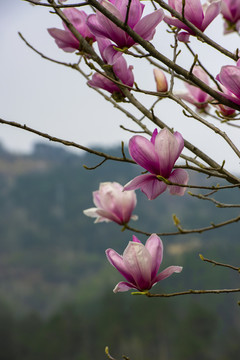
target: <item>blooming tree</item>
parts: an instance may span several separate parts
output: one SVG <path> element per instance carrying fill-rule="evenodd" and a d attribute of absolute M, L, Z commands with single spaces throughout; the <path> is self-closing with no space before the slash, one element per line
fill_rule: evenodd
<path fill-rule="evenodd" d="M 145 245 L 134 235 L 121 256 L 114 250 L 110 248 L 106 250 L 107 258 L 126 280 L 117 284 L 114 293 L 134 289 L 138 293 L 152 297 L 231 292 L 239 292 L 239 289 L 185 290 L 179 293 L 163 294 L 149 291 L 154 285 L 173 274 L 181 272 L 182 266 L 171 266 L 157 274 L 162 261 L 163 251 L 162 236 L 164 229 L 154 229 L 149 234 L 139 227 L 134 228 L 129 225 L 130 220 L 137 220 L 137 215 L 132 215 L 137 201 L 135 190 L 140 189 L 150 201 L 155 199 L 168 189 L 168 196 L 191 196 L 197 199 L 207 200 L 222 208 L 230 207 L 238 209 L 240 204 L 222 204 L 213 196 L 219 191 L 240 187 L 240 180 L 237 175 L 225 167 L 224 158 L 220 163 L 182 136 L 181 121 L 175 130 L 168 125 L 167 113 L 164 120 L 158 118 L 157 106 L 162 104 L 167 99 L 177 104 L 184 115 L 210 129 L 210 137 L 216 134 L 223 139 L 235 157 L 240 158 L 239 143 L 235 144 L 223 127 L 233 127 L 238 131 L 240 127 L 239 119 L 240 105 L 240 55 L 238 50 L 232 52 L 226 49 L 205 34 L 207 27 L 218 18 L 223 18 L 221 31 L 224 35 L 235 32 L 239 33 L 240 11 L 240 0 L 210 0 L 203 4 L 200 0 L 151 0 L 151 11 L 141 0 L 87 0 L 83 2 L 46 0 L 25 0 L 32 4 L 49 8 L 59 17 L 59 28 L 48 28 L 49 34 L 55 41 L 60 51 L 75 52 L 79 58 L 79 62 L 71 64 L 60 63 L 79 72 L 86 80 L 86 84 L 115 107 L 137 125 L 138 130 L 124 129 L 133 133 L 128 146 L 130 157 L 126 156 L 123 145 L 121 158 L 57 138 L 20 124 L 1 119 L 1 123 L 20 128 L 65 145 L 70 145 L 94 154 L 102 159 L 98 166 L 109 160 L 118 162 L 135 163 L 140 165 L 139 175 L 125 184 L 114 182 L 100 183 L 99 190 L 93 191 L 93 200 L 96 207 L 84 210 L 85 215 L 96 218 L 95 223 L 112 221 L 121 226 L 122 230 L 144 235 L 148 237 Z M 240 220 L 239 215 L 216 224 L 209 224 L 199 229 L 183 228 L 180 219 L 174 217 L 175 232 L 164 233 L 165 236 L 200 233 L 231 224 Z M 152 86 L 151 90 L 139 88 L 131 61 L 136 58 L 152 67 Z M 201 52 L 192 49 L 191 42 L 193 38 L 206 50 L 210 47 L 217 53 L 223 54 L 229 64 L 216 63 L 216 73 L 212 74 L 207 67 L 207 62 Z M 158 28 L 166 30 L 172 37 L 172 54 L 171 58 L 162 52 L 157 33 Z M 192 183 L 190 172 L 197 172 L 217 180 L 215 185 L 204 186 Z M 180 60 L 186 51 L 192 58 L 191 65 L 183 66 Z M 202 260 L 239 271 L 238 267 L 206 259 L 201 255 Z M 21 35 L 22 38 L 33 51 L 40 52 Z M 144 97 L 153 99 L 150 107 L 144 104 Z M 134 116 L 136 108 L 140 117 Z M 217 182 L 220 178 L 223 184 L 220 186 Z M 45 54 L 45 58 L 54 61 Z M 182 47 L 179 52 L 179 42 Z"/>

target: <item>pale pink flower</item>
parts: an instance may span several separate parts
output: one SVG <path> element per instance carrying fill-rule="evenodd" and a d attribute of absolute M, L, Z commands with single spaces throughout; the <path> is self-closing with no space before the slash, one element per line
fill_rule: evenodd
<path fill-rule="evenodd" d="M 132 214 L 137 202 L 136 195 L 134 191 L 127 192 L 123 192 L 123 186 L 116 182 L 106 182 L 100 184 L 99 190 L 93 192 L 93 201 L 96 207 L 84 210 L 83 213 L 90 217 L 96 218 L 95 223 L 104 222 L 108 222 L 113 221 L 120 225 L 126 224 L 131 220 L 129 219 L 137 220 L 137 216 Z"/>
<path fill-rule="evenodd" d="M 128 281 L 119 282 L 113 290 L 114 293 L 127 291 L 130 289 L 135 289 L 142 292 L 150 289 L 157 283 L 175 273 L 179 273 L 183 270 L 181 266 L 170 266 L 168 267 L 158 274 L 159 268 L 162 262 L 163 254 L 163 245 L 161 239 L 156 234 L 152 234 L 148 239 L 144 246 L 136 236 L 133 236 L 133 241 L 130 241 L 122 256 L 118 254 L 114 249 L 106 249 L 106 255 L 109 261 L 123 276 Z"/>
<path fill-rule="evenodd" d="M 97 38 L 98 45 L 102 58 L 106 64 L 111 64 L 113 72 L 122 83 L 131 87 L 133 86 L 134 82 L 133 67 L 132 65 L 128 66 L 125 59 L 120 52 L 116 51 L 110 46 L 111 42 L 107 39 Z M 92 87 L 101 88 L 111 93 L 116 101 L 120 101 L 123 100 L 124 96 L 122 92 L 118 86 L 113 82 L 99 73 L 95 73 L 92 77 L 92 79 L 88 81 L 88 85 Z"/>
<path fill-rule="evenodd" d="M 191 85 L 190 84 L 186 82 L 185 84 L 186 88 L 186 91 L 176 92 L 175 95 L 184 100 L 196 106 L 197 109 L 203 109 L 207 107 L 208 107 L 208 103 L 212 98 L 211 96 L 198 87 Z M 207 85 L 209 86 L 209 77 L 205 71 L 199 66 L 194 66 L 193 70 L 193 74 L 199 79 Z"/>
<path fill-rule="evenodd" d="M 235 30 L 239 32 L 240 28 L 240 0 L 222 0 L 221 13 L 222 14 L 225 21 L 224 28 L 224 33 L 226 34 L 235 31 Z"/>
<path fill-rule="evenodd" d="M 80 44 L 78 39 L 73 35 L 64 22 L 63 23 L 64 30 L 59 29 L 55 28 L 51 28 L 47 29 L 49 33 L 55 40 L 57 46 L 66 52 L 73 52 L 79 49 Z M 63 10 L 64 14 L 83 37 L 91 44 L 96 41 L 95 36 L 91 32 L 86 24 L 87 14 L 83 11 L 73 8 L 68 8 Z"/>
<path fill-rule="evenodd" d="M 237 66 L 231 65 L 227 65 L 222 67 L 220 72 L 216 77 L 216 79 L 229 91 L 227 92 L 221 93 L 224 97 L 230 100 L 239 105 L 240 105 L 240 61 L 239 59 L 236 65 Z"/>
<path fill-rule="evenodd" d="M 151 173 L 142 175 L 136 177 L 124 186 L 124 190 L 132 190 L 139 189 L 151 200 L 155 199 L 155 198 L 166 190 L 168 186 L 171 194 L 183 196 L 186 189 L 187 188 L 174 185 L 168 185 L 159 178 L 162 177 L 174 183 L 185 185 L 188 183 L 188 173 L 184 170 L 180 168 L 173 170 L 174 164 L 179 157 L 184 147 L 184 141 L 182 136 L 179 132 L 171 133 L 166 127 L 158 133 L 156 128 L 150 141 L 143 136 L 137 135 L 132 137 L 129 142 L 129 152 L 134 161 L 145 169 Z"/>
<path fill-rule="evenodd" d="M 185 0 L 184 12 L 184 16 L 186 20 L 190 21 L 193 25 L 203 32 L 207 27 L 215 18 L 220 12 L 221 6 L 221 0 L 212 0 L 207 2 L 203 5 L 201 4 L 201 0 Z M 179 41 L 188 42 L 190 35 L 195 35 L 194 31 L 192 30 L 186 25 L 176 18 L 169 16 L 165 16 L 164 21 L 170 25 L 176 26 L 177 28 L 185 30 L 183 32 L 179 32 L 178 37 Z M 169 6 L 175 10 L 181 15 L 182 15 L 183 0 L 168 0 Z"/>

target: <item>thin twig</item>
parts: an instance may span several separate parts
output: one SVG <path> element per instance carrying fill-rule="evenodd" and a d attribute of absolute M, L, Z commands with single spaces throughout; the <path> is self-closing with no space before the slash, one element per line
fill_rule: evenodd
<path fill-rule="evenodd" d="M 134 163 L 135 163 L 132 159 L 116 157 L 99 151 L 97 151 L 74 142 L 58 138 L 29 127 L 16 122 L 10 121 L 5 120 L 0 118 L 0 123 L 15 127 L 30 132 L 54 142 L 60 143 L 66 146 L 74 147 L 96 155 L 100 157 L 104 157 L 107 160 L 112 160 L 121 162 Z"/>
<path fill-rule="evenodd" d="M 231 265 L 218 262 L 215 261 L 207 258 L 204 258 L 202 254 L 199 254 L 200 259 L 203 261 L 211 263 L 216 266 L 220 266 L 230 268 L 230 269 L 238 271 L 240 274 L 240 267 L 236 267 Z"/>
<path fill-rule="evenodd" d="M 175 10 L 164 2 L 163 0 L 155 0 L 161 7 L 169 11 L 174 17 L 178 19 L 186 25 L 194 32 L 197 37 L 202 39 L 209 45 L 228 57 L 236 61 L 237 61 L 239 57 L 238 54 L 235 54 L 229 51 L 218 44 L 208 37 L 188 20 Z"/>
<path fill-rule="evenodd" d="M 212 230 L 218 228 L 240 221 L 240 216 L 238 216 L 217 224 L 211 223 L 211 225 L 209 226 L 204 227 L 196 229 L 184 229 L 180 227 L 179 226 L 178 231 L 172 232 L 167 232 L 157 233 L 158 236 L 168 236 L 189 234 L 198 233 L 202 233 L 206 231 Z M 147 232 L 131 227 L 127 224 L 126 226 L 125 224 L 125 229 L 127 229 L 133 232 L 134 232 L 148 236 L 150 236 L 152 233 Z"/>
<path fill-rule="evenodd" d="M 228 289 L 210 290 L 190 290 L 179 292 L 167 294 L 153 294 L 149 292 L 143 293 L 143 295 L 145 295 L 148 297 L 172 297 L 184 295 L 190 295 L 199 294 L 197 295 L 204 294 L 214 294 L 231 293 L 240 292 L 240 288 L 235 288 L 237 289 Z M 140 291 L 139 294 L 141 294 Z"/>
<path fill-rule="evenodd" d="M 196 194 L 189 192 L 188 193 L 190 196 L 198 198 L 202 200 L 207 200 L 212 202 L 217 206 L 215 207 L 224 208 L 240 208 L 240 204 L 228 204 L 222 203 L 213 198 L 211 198 L 207 196 L 200 194 Z"/>

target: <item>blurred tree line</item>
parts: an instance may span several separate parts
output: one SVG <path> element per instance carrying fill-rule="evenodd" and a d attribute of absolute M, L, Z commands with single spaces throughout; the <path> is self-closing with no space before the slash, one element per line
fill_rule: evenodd
<path fill-rule="evenodd" d="M 140 172 L 135 165 L 107 163 L 95 170 L 85 170 L 81 165 L 96 166 L 96 158 L 88 154 L 78 156 L 56 147 L 38 144 L 31 155 L 17 156 L 0 149 L 0 305 L 0 336 L 1 356 L 3 360 L 23 359 L 28 360 L 85 360 L 104 357 L 104 349 L 107 344 L 112 354 L 119 358 L 124 354 L 132 359 L 191 360 L 224 360 L 237 359 L 240 351 L 239 339 L 240 331 L 238 295 L 212 295 L 192 296 L 167 299 L 153 299 L 127 294 L 113 294 L 112 289 L 121 278 L 106 260 L 104 250 L 110 246 L 121 253 L 132 236 L 130 232 L 121 232 L 116 224 L 93 224 L 93 220 L 84 216 L 81 211 L 92 206 L 92 191 L 96 190 L 102 181 L 117 181 L 124 184 Z M 239 223 L 230 226 L 199 234 L 163 237 L 165 256 L 162 266 L 181 265 L 184 269 L 181 276 L 173 277 L 153 288 L 154 292 L 172 292 L 190 289 L 239 287 L 239 274 L 204 263 L 198 257 L 199 252 L 217 261 L 239 265 Z M 163 195 L 151 203 L 137 191 L 138 205 L 134 213 L 139 214 L 139 220 L 133 225 L 149 232 L 170 231 L 176 230 L 170 218 L 174 212 L 180 219 L 184 227 L 191 228 L 209 225 L 209 221 L 219 222 L 234 216 L 234 209 L 218 209 L 211 203 L 193 198 L 186 194 L 183 201 L 177 197 Z M 233 190 L 218 192 L 219 200 L 234 204 L 236 194 Z M 205 184 L 205 177 L 190 174 L 191 183 Z M 119 155 L 120 150 L 114 149 L 111 153 Z"/>

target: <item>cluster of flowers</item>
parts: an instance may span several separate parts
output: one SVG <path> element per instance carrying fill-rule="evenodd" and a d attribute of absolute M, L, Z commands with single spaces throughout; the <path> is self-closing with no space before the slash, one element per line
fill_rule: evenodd
<path fill-rule="evenodd" d="M 138 176 L 128 183 L 124 187 L 117 183 L 101 183 L 99 190 L 93 192 L 93 201 L 96 207 L 84 210 L 85 215 L 96 218 L 95 222 L 112 221 L 124 226 L 132 219 L 137 221 L 137 216 L 132 214 L 137 202 L 136 195 L 134 190 L 140 188 L 143 193 L 151 200 L 155 198 L 165 191 L 168 187 L 171 194 L 180 195 L 184 195 L 186 185 L 188 181 L 188 173 L 182 169 L 173 169 L 175 163 L 183 149 L 184 145 L 184 141 L 181 134 L 177 132 L 173 134 L 165 128 L 159 132 L 155 128 L 151 140 L 147 140 L 145 137 L 137 135 L 131 138 L 129 144 L 129 152 L 134 161 L 150 173 Z M 175 272 L 180 272 L 183 267 L 175 266 L 170 266 L 157 275 L 162 260 L 163 252 L 163 247 L 161 239 L 154 233 L 147 241 L 145 246 L 133 235 L 133 241 L 129 243 L 122 256 L 121 256 L 112 249 L 107 249 L 106 254 L 109 261 L 125 278 L 128 282 L 121 282 L 114 288 L 114 292 L 125 291 L 134 288 L 140 291 L 145 291 L 149 289 L 158 282 L 166 278 Z M 174 185 L 170 185 L 169 183 L 181 184 L 182 186 Z"/>
<path fill-rule="evenodd" d="M 135 44 L 134 40 L 124 31 L 111 22 L 108 18 L 98 11 L 94 14 L 87 15 L 86 13 L 75 8 L 67 8 L 63 11 L 65 15 L 79 32 L 91 45 L 96 41 L 102 59 L 106 64 L 111 65 L 114 73 L 121 82 L 131 88 L 134 84 L 133 65 L 128 66 L 123 54 L 123 49 L 128 49 Z M 203 32 L 212 21 L 221 13 L 225 22 L 224 33 L 240 30 L 240 0 L 210 0 L 202 6 L 201 0 L 186 0 L 183 4 L 182 0 L 168 0 L 168 3 L 171 8 L 181 15 L 184 11 L 184 18 L 194 25 L 198 29 Z M 188 42 L 190 35 L 194 36 L 195 32 L 178 19 L 172 16 L 165 15 L 162 9 L 157 10 L 147 15 L 143 16 L 144 5 L 138 0 L 131 0 L 128 16 L 128 26 L 144 39 L 148 41 L 153 39 L 158 24 L 163 20 L 168 24 L 183 30 L 178 33 L 178 41 Z M 240 105 L 240 94 L 239 63 L 236 65 L 222 67 L 220 74 L 216 78 L 222 85 L 222 96 Z M 63 22 L 64 30 L 55 28 L 48 29 L 49 34 L 55 39 L 57 45 L 63 50 L 67 52 L 73 52 L 80 49 L 79 42 Z M 209 95 L 200 89 L 187 83 L 187 91 L 176 94 L 183 99 L 195 105 L 197 109 L 206 109 L 209 103 L 212 99 Z M 103 89 L 111 93 L 115 100 L 121 101 L 124 97 L 121 91 L 117 85 L 106 77 L 96 72 L 88 82 L 90 86 Z M 129 0 L 102 0 L 100 4 L 109 11 L 116 17 L 123 22 L 125 21 Z M 155 78 L 157 83 L 157 92 L 163 92 L 167 91 L 167 81 L 165 76 L 160 70 L 156 70 Z M 201 68 L 196 66 L 192 73 L 209 86 L 209 80 L 208 76 Z M 225 116 L 230 116 L 234 114 L 235 110 L 220 104 L 217 107 L 219 112 Z"/>
<path fill-rule="evenodd" d="M 96 207 L 83 211 L 88 216 L 96 218 L 95 222 L 112 221 L 125 227 L 131 219 L 136 220 L 137 216 L 132 214 L 137 202 L 134 190 L 139 189 L 152 201 L 168 188 L 172 195 L 184 195 L 188 181 L 188 173 L 184 170 L 179 168 L 172 170 L 184 147 L 184 141 L 182 136 L 179 132 L 172 133 L 166 128 L 158 132 L 156 128 L 150 140 L 138 135 L 131 137 L 129 144 L 129 153 L 135 162 L 149 173 L 138 176 L 124 186 L 117 183 L 101 183 L 98 191 L 93 192 L 93 201 Z M 181 272 L 182 266 L 170 266 L 158 274 L 163 254 L 163 245 L 161 240 L 156 234 L 152 234 L 144 245 L 134 236 L 126 248 L 122 256 L 112 249 L 105 250 L 109 261 L 123 276 L 127 281 L 121 282 L 116 285 L 113 292 L 126 291 L 133 288 L 139 291 L 148 291 L 154 285 L 172 274 Z M 124 31 L 118 27 L 99 11 L 94 14 L 88 15 L 83 11 L 73 8 L 66 8 L 63 12 L 84 39 L 91 45 L 96 41 L 101 57 L 105 64 L 111 65 L 116 76 L 122 83 L 130 87 L 134 85 L 133 66 L 128 66 L 123 54 L 124 50 L 129 48 L 135 44 L 134 40 Z M 178 33 L 178 41 L 188 42 L 190 35 L 196 35 L 194 31 L 177 18 L 165 15 L 162 9 L 157 10 L 147 15 L 143 16 L 144 5 L 138 0 L 105 0 L 100 3 L 117 18 L 123 22 L 127 19 L 128 26 L 144 39 L 148 41 L 153 39 L 157 25 L 163 20 L 168 24 L 183 30 Z M 198 29 L 203 32 L 216 17 L 221 12 L 225 21 L 225 33 L 240 30 L 240 0 L 209 0 L 207 4 L 202 5 L 200 0 L 168 0 L 169 6 L 181 15 Z M 240 105 L 240 59 L 236 65 L 223 66 L 216 78 L 222 85 L 222 95 Z M 54 38 L 58 47 L 67 52 L 81 51 L 79 41 L 63 22 L 64 30 L 55 28 L 48 29 L 49 34 Z M 187 84 L 187 92 L 178 95 L 183 99 L 193 104 L 199 109 L 205 109 L 211 99 L 209 95 L 193 85 Z M 101 74 L 95 72 L 88 84 L 93 87 L 101 88 L 111 93 L 115 98 L 121 99 L 123 94 L 117 85 Z M 168 88 L 166 77 L 161 70 L 155 68 L 154 73 L 158 93 L 166 92 Z M 192 73 L 209 86 L 209 77 L 200 67 L 195 66 Z M 234 114 L 234 109 L 218 104 L 219 111 L 228 116 Z"/>

